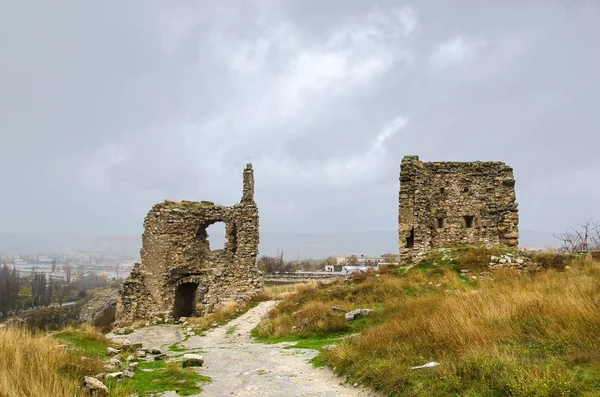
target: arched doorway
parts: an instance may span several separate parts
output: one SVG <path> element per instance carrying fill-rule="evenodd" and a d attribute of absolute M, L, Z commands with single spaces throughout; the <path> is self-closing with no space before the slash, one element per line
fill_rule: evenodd
<path fill-rule="evenodd" d="M 192 316 L 195 312 L 196 308 L 196 292 L 198 288 L 198 283 L 190 282 L 185 282 L 180 284 L 176 287 L 175 300 L 173 310 L 173 316 L 177 318 L 178 317 L 188 317 Z"/>

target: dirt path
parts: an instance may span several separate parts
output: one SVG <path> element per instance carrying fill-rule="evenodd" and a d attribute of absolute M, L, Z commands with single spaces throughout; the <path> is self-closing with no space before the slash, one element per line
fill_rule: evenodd
<path fill-rule="evenodd" d="M 204 357 L 205 362 L 201 373 L 212 378 L 212 382 L 203 386 L 203 391 L 200 396 L 287 396 L 291 397 L 310 396 L 374 396 L 375 394 L 367 390 L 346 385 L 342 385 L 340 380 L 327 368 L 314 368 L 308 361 L 316 355 L 317 351 L 306 349 L 284 349 L 289 343 L 273 344 L 269 345 L 254 342 L 250 332 L 267 312 L 276 302 L 271 301 L 262 303 L 238 318 L 223 326 L 211 330 L 204 336 L 192 336 L 180 345 L 194 352 L 200 352 Z M 166 348 L 173 343 L 184 339 L 184 335 L 179 325 L 146 327 L 126 336 L 132 342 L 141 342 L 146 346 Z"/>

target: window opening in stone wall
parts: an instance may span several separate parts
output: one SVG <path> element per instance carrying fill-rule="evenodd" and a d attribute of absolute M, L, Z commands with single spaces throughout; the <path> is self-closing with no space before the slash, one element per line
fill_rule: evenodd
<path fill-rule="evenodd" d="M 406 242 L 405 247 L 408 248 L 413 248 L 414 246 L 414 229 L 411 229 L 411 231 L 409 237 L 406 238 Z"/>
<path fill-rule="evenodd" d="M 440 188 L 440 193 L 445 193 L 445 188 L 443 187 Z"/>
<path fill-rule="evenodd" d="M 468 187 L 464 187 L 463 190 L 463 192 L 468 192 L 469 190 L 469 188 Z"/>
<path fill-rule="evenodd" d="M 465 227 L 468 228 L 472 228 L 473 226 L 474 220 L 474 216 L 464 216 L 465 223 Z"/>
<path fill-rule="evenodd" d="M 207 234 L 206 238 L 209 244 L 209 249 L 219 249 L 225 246 L 225 223 L 220 221 L 210 225 L 205 229 Z"/>
<path fill-rule="evenodd" d="M 437 228 L 439 228 L 440 229 L 445 227 L 445 218 L 440 218 L 442 217 L 438 218 L 437 219 Z"/>

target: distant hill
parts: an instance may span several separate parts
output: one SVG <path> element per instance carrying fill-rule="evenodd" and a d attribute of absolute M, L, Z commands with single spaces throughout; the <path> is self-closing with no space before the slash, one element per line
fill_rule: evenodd
<path fill-rule="evenodd" d="M 366 232 L 320 233 L 283 233 L 265 232 L 261 233 L 259 249 L 261 255 L 275 256 L 279 252 L 283 252 L 285 259 L 290 260 L 294 259 L 319 258 L 330 256 L 341 256 L 353 254 L 362 254 L 366 256 L 378 256 L 385 253 L 398 252 L 397 231 L 368 231 Z M 36 234 L 24 235 L 0 234 L 0 250 L 6 250 L 10 252 L 33 253 L 50 253 L 68 250 L 99 251 L 113 253 L 133 259 L 138 258 L 141 245 L 141 235 L 94 235 L 74 234 L 46 235 Z M 557 246 L 557 241 L 551 233 L 527 230 L 521 230 L 520 245 L 525 248 L 542 249 L 548 246 Z M 224 235 L 221 231 L 210 234 L 211 247 L 218 247 L 224 245 Z"/>

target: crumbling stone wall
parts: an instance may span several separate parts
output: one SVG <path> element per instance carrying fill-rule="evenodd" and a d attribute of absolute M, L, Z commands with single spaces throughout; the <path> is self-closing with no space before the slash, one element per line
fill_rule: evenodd
<path fill-rule="evenodd" d="M 399 239 L 400 257 L 402 262 L 411 261 L 415 255 L 431 249 L 462 244 L 499 244 L 510 246 L 518 246 L 518 211 L 515 192 L 515 182 L 512 168 L 501 162 L 421 162 L 418 156 L 405 156 L 401 162 L 399 205 Z"/>
<path fill-rule="evenodd" d="M 239 204 L 227 207 L 210 202 L 168 201 L 154 205 L 145 218 L 140 263 L 135 264 L 129 277 L 123 284 L 117 307 L 117 325 L 130 320 L 157 318 L 167 320 L 179 317 L 186 317 L 195 313 L 196 299 L 208 313 L 218 304 L 231 300 L 245 299 L 263 289 L 263 276 L 257 265 L 259 237 L 259 224 L 258 211 L 254 198 L 254 180 L 252 167 L 249 163 L 244 170 L 242 199 Z M 226 229 L 226 245 L 221 249 L 213 249 L 208 242 L 207 228 L 217 222 L 224 222 Z"/>

